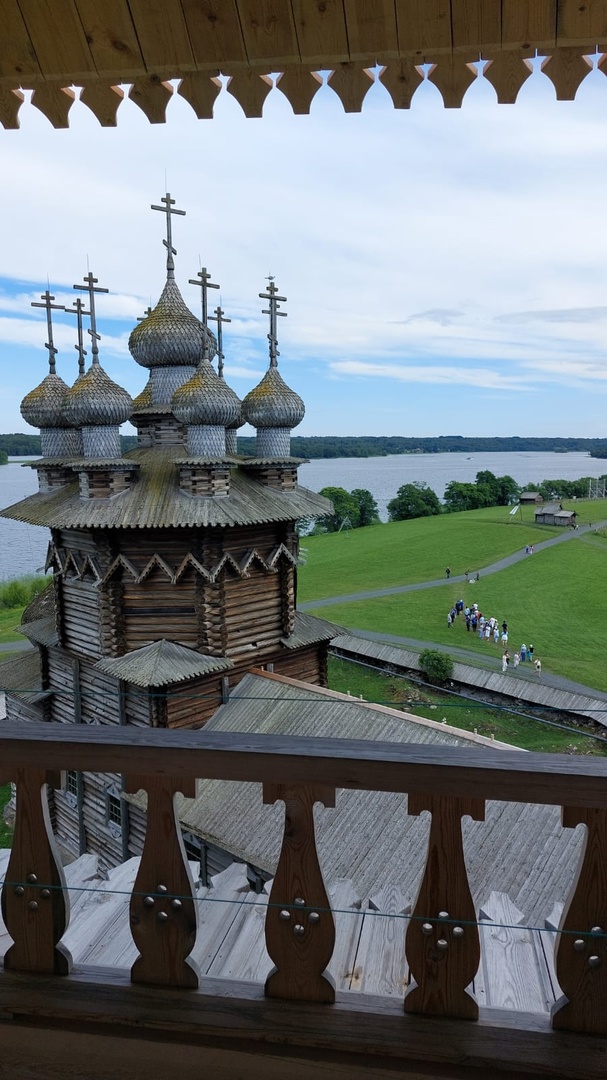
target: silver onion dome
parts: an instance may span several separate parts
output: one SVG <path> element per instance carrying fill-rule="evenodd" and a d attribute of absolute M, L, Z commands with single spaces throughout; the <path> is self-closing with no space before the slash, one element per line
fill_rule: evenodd
<path fill-rule="evenodd" d="M 241 402 L 237 395 L 215 371 L 208 358 L 204 357 L 200 362 L 195 374 L 186 382 L 176 390 L 171 399 L 171 406 L 174 416 L 185 425 L 231 426 L 240 416 Z"/>
<path fill-rule="evenodd" d="M 246 395 L 242 404 L 242 419 L 258 429 L 292 429 L 301 422 L 305 414 L 305 405 L 300 396 L 288 387 L 275 367 L 271 366 L 259 384 Z"/>
<path fill-rule="evenodd" d="M 65 428 L 73 425 L 67 419 L 63 409 L 69 388 L 62 378 L 52 371 L 44 378 L 40 384 L 26 395 L 21 403 L 20 409 L 22 417 L 31 426 L 39 428 Z"/>
<path fill-rule="evenodd" d="M 133 402 L 129 393 L 113 381 L 98 363 L 93 363 L 87 372 L 78 378 L 66 395 L 64 407 L 64 414 L 69 423 L 78 427 L 86 426 L 119 425 L 130 418 L 133 408 Z"/>
<path fill-rule="evenodd" d="M 173 278 L 169 276 L 156 307 L 132 331 L 129 340 L 129 348 L 134 359 L 142 366 L 150 369 L 175 366 L 196 366 L 207 347 L 212 358 L 215 354 L 217 345 L 215 337 L 188 308 Z"/>

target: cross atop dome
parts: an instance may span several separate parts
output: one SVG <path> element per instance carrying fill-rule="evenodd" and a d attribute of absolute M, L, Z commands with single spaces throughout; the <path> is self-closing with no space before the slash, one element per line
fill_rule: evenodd
<path fill-rule="evenodd" d="M 47 286 L 47 290 L 41 296 L 42 303 L 38 302 L 32 302 L 30 306 L 35 307 L 45 308 L 47 316 L 48 341 L 44 344 L 49 353 L 49 374 L 56 374 L 56 367 L 55 360 L 58 350 L 54 347 L 51 310 L 64 310 L 63 305 L 53 304 L 54 298 Z"/>
<path fill-rule="evenodd" d="M 220 289 L 219 284 L 212 283 L 210 279 L 212 275 L 208 272 L 206 267 L 202 267 L 196 277 L 202 280 L 189 279 L 189 283 L 196 285 L 202 289 L 202 323 L 206 328 L 208 321 L 208 289 Z"/>
<path fill-rule="evenodd" d="M 73 285 L 73 289 L 89 292 L 89 303 L 90 327 L 88 332 L 92 340 L 92 364 L 95 366 L 99 364 L 99 349 L 97 344 L 101 336 L 97 333 L 96 328 L 95 293 L 108 293 L 109 289 L 100 287 L 96 287 L 98 280 L 93 275 L 90 271 L 84 279 L 85 285 Z"/>
<path fill-rule="evenodd" d="M 221 306 L 221 298 L 220 303 L 215 310 L 215 315 L 209 317 L 210 321 L 217 321 L 217 341 L 218 373 L 220 378 L 223 378 L 223 372 L 225 355 L 223 352 L 223 332 L 222 328 L 224 323 L 229 323 L 233 320 L 225 317 L 225 313 Z"/>
<path fill-rule="evenodd" d="M 77 328 L 78 342 L 74 347 L 78 352 L 78 359 L 79 375 L 84 374 L 85 368 L 85 356 L 88 354 L 84 348 L 83 333 L 83 316 L 90 315 L 90 311 L 85 310 L 85 304 L 79 296 L 74 302 L 72 308 L 65 307 L 64 311 L 69 314 L 76 315 L 77 319 Z"/>
<path fill-rule="evenodd" d="M 270 363 L 270 368 L 276 368 L 278 365 L 277 359 L 280 354 L 277 347 L 278 343 L 277 338 L 277 317 L 287 317 L 287 313 L 279 310 L 279 302 L 286 302 L 287 298 L 283 296 L 278 295 L 278 290 L 275 284 L 273 275 L 268 275 L 267 279 L 269 283 L 267 292 L 258 294 L 260 298 L 269 300 L 269 309 L 262 309 L 262 313 L 270 315 L 270 333 L 268 334 Z"/>
<path fill-rule="evenodd" d="M 152 204 L 151 209 L 165 213 L 166 217 L 166 221 L 167 239 L 162 241 L 167 250 L 167 278 L 174 278 L 174 266 L 173 255 L 177 255 L 177 250 L 173 247 L 172 240 L 172 224 L 171 215 L 186 216 L 186 212 L 175 208 L 175 200 L 171 198 L 170 194 L 168 191 L 165 196 L 160 199 L 162 206 Z"/>

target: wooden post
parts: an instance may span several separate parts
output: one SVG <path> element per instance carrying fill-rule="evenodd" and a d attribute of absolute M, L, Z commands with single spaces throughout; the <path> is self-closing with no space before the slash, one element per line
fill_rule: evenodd
<path fill-rule="evenodd" d="M 144 847 L 130 905 L 131 934 L 141 954 L 131 969 L 131 981 L 138 983 L 193 989 L 198 987 L 198 970 L 189 957 L 195 943 L 197 924 L 197 914 L 194 899 L 194 886 L 183 844 L 174 802 L 175 793 L 180 791 L 188 797 L 195 797 L 195 780 L 180 780 L 129 775 L 125 780 L 125 791 L 132 793 L 145 788 L 148 797 L 146 831 Z"/>
<path fill-rule="evenodd" d="M 572 828 L 581 823 L 586 826 L 586 837 L 578 871 L 567 903 L 564 909 L 555 951 L 555 964 L 558 981 L 565 996 L 559 999 L 552 1008 L 552 1027 L 603 1036 L 607 1034 L 607 810 L 563 806 L 562 821 L 564 827 Z"/>
<path fill-rule="evenodd" d="M 16 809 L 14 838 L 1 899 L 2 916 L 13 942 L 4 957 L 4 970 L 61 975 L 68 974 L 72 961 L 69 951 L 59 943 L 67 927 L 69 919 L 69 902 L 65 878 L 54 842 L 48 807 L 47 784 L 58 788 L 60 777 L 41 768 L 34 769 L 18 768 L 12 772 L 0 773 L 0 784 L 16 781 Z"/>
<path fill-rule="evenodd" d="M 407 813 L 418 816 L 424 809 L 432 812 L 427 861 L 418 896 L 407 931 L 405 951 L 413 981 L 405 995 L 404 1007 L 406 1012 L 431 1014 L 469 1019 L 478 1019 L 478 1005 L 472 994 L 466 989 L 475 977 L 480 961 L 480 945 L 474 906 L 470 892 L 463 852 L 461 818 L 467 815 L 478 821 L 484 820 L 484 801 L 479 799 L 410 794 Z"/>
<path fill-rule="evenodd" d="M 263 802 L 270 805 L 282 799 L 285 804 L 285 829 L 280 857 L 270 896 L 266 918 L 266 943 L 269 954 L 276 966 L 268 976 L 265 986 L 265 996 L 303 1001 L 330 1003 L 335 1001 L 335 988 L 332 978 L 325 971 L 331 959 L 335 941 L 335 926 L 316 851 L 313 814 L 314 802 L 320 802 L 327 807 L 335 806 L 335 789 L 321 786 L 295 787 L 281 784 L 263 783 Z"/>

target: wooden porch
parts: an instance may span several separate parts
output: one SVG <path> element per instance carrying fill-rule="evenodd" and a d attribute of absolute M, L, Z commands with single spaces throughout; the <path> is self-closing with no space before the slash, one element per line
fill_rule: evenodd
<path fill-rule="evenodd" d="M 0 727 L 0 779 L 18 783 L 15 839 L 2 894 L 2 914 L 11 938 L 0 983 L 1 1076 L 136 1078 L 178 1070 L 181 1076 L 246 1077 L 316 1077 L 460 1076 L 603 1077 L 607 1058 L 607 959 L 603 929 L 607 921 L 607 762 L 603 760 L 436 746 L 246 735 L 214 731 L 174 732 L 3 723 Z M 572 896 L 559 923 L 553 969 L 559 991 L 551 1014 L 478 1006 L 487 964 L 486 933 L 470 900 L 460 821 L 467 814 L 482 822 L 485 799 L 562 805 L 564 827 L 586 824 L 588 840 Z M 336 787 L 408 793 L 410 814 L 431 812 L 428 859 L 416 905 L 408 917 L 391 919 L 392 949 L 381 962 L 407 972 L 405 991 L 379 994 L 334 988 L 335 931 L 344 901 L 327 893 L 316 855 L 312 811 L 315 800 L 331 807 Z M 197 893 L 181 843 L 173 807 L 174 792 L 193 793 L 196 777 L 262 782 L 264 802 L 286 801 L 284 844 L 268 902 L 252 894 L 247 907 L 265 915 L 265 942 L 274 970 L 264 982 L 208 976 L 197 949 Z M 128 962 L 139 953 L 130 970 L 72 962 L 66 943 L 79 956 L 69 918 L 65 875 L 55 858 L 46 808 L 45 782 L 55 783 L 60 769 L 92 770 L 125 774 L 127 791 L 147 789 L 149 797 L 147 840 L 134 883 L 123 883 L 133 942 Z M 209 941 L 225 938 L 216 904 Z"/>

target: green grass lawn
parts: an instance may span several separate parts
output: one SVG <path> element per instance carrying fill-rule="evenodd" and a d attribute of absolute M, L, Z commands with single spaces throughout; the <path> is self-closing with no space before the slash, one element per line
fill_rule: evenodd
<path fill-rule="evenodd" d="M 490 737 L 529 750 L 540 752 L 607 754 L 607 744 L 589 737 L 582 727 L 573 731 L 563 731 L 532 719 L 527 719 L 503 709 L 495 709 L 485 705 L 420 687 L 403 679 L 373 671 L 347 661 L 329 657 L 329 686 L 335 690 L 391 707 L 401 707 L 411 714 L 441 722 L 445 718 L 450 725 Z"/>
<path fill-rule="evenodd" d="M 460 618 L 452 629 L 447 628 L 446 615 L 451 605 L 460 596 L 468 603 L 477 602 L 484 614 L 508 621 L 510 634 L 509 647 L 511 654 L 524 642 L 535 646 L 535 655 L 541 658 L 544 669 L 607 692 L 607 672 L 604 619 L 607 608 L 607 538 L 593 534 L 530 556 L 523 561 L 473 585 L 449 583 L 437 588 L 324 608 L 321 613 L 323 617 L 348 627 L 382 632 L 465 648 L 484 656 L 494 657 L 497 663 L 501 648 L 480 641 L 474 634 L 466 632 L 464 621 Z"/>
<path fill-rule="evenodd" d="M 10 785 L 0 786 L 0 848 L 8 848 L 12 846 L 13 834 L 13 830 L 6 825 L 2 816 L 2 812 L 10 798 L 11 790 Z"/>
<path fill-rule="evenodd" d="M 307 548 L 307 563 L 298 570 L 298 601 L 302 602 L 361 591 L 433 580 L 443 577 L 447 564 L 454 575 L 480 569 L 531 544 L 536 544 L 559 533 L 558 528 L 532 525 L 533 511 L 525 507 L 522 522 L 519 514 L 512 518 L 505 506 L 392 523 L 302 539 L 302 547 Z"/>
<path fill-rule="evenodd" d="M 23 607 L 16 607 L 8 609 L 0 609 L 0 643 L 19 642 L 25 641 L 23 635 L 13 629 L 20 624 L 23 611 Z"/>

